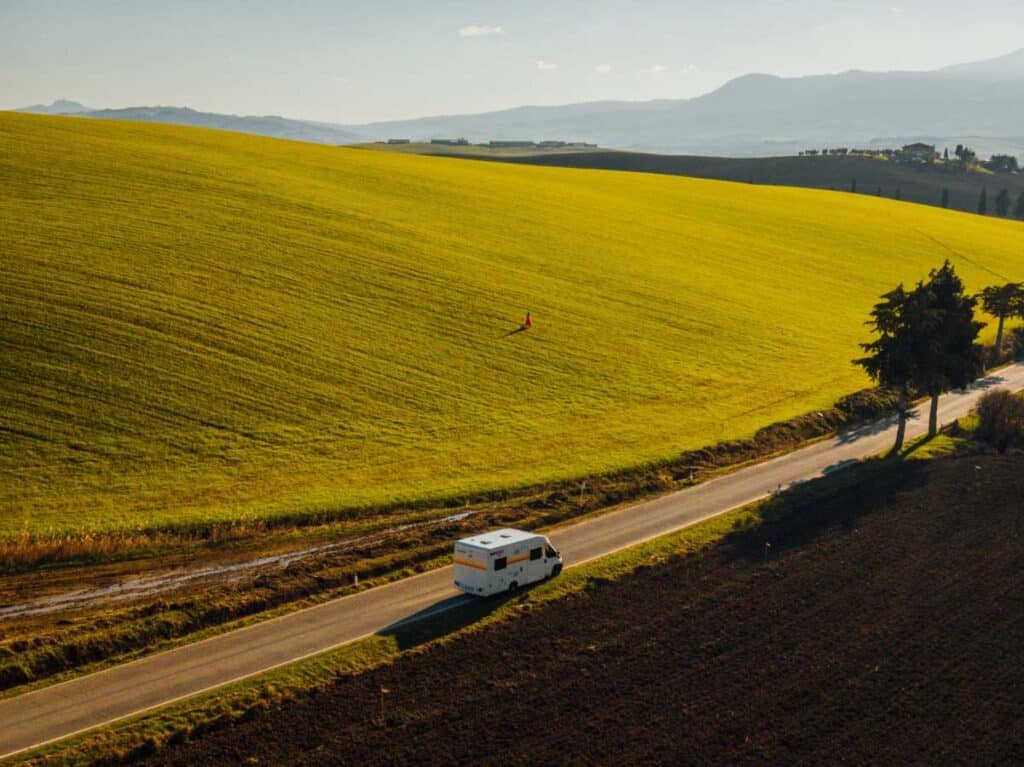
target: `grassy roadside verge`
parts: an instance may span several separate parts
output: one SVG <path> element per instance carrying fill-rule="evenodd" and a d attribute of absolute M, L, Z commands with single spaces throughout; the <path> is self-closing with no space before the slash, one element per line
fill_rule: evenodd
<path fill-rule="evenodd" d="M 688 479 L 691 469 L 700 480 L 714 473 L 730 469 L 879 418 L 894 409 L 896 397 L 881 389 L 865 389 L 838 399 L 831 409 L 812 412 L 761 427 L 749 438 L 729 440 L 679 454 L 669 460 L 634 465 L 601 474 L 570 477 L 562 481 L 500 489 L 490 492 L 438 498 L 425 498 L 420 502 L 385 506 L 327 509 L 286 516 L 199 525 L 193 524 L 118 532 L 53 537 L 27 532 L 0 539 L 0 573 L 15 574 L 42 567 L 86 566 L 126 560 L 140 561 L 157 556 L 196 559 L 211 551 L 261 537 L 299 535 L 306 531 L 332 537 L 357 534 L 407 522 L 439 520 L 455 511 L 475 511 L 487 506 L 518 514 L 564 506 L 577 513 L 605 507 L 667 489 Z M 579 497 L 580 484 L 586 480 L 590 493 Z"/>
<path fill-rule="evenodd" d="M 423 526 L 373 542 L 254 576 L 250 588 L 218 584 L 162 596 L 138 606 L 99 608 L 68 621 L 33 623 L 0 631 L 0 691 L 19 692 L 138 657 L 143 653 L 171 647 L 283 612 L 354 592 L 357 579 L 363 588 L 447 564 L 451 538 L 491 526 L 516 526 L 543 529 L 677 490 L 691 483 L 708 480 L 882 416 L 892 405 L 892 395 L 878 390 L 866 390 L 839 400 L 831 410 L 812 413 L 762 428 L 750 439 L 726 442 L 682 455 L 670 463 L 638 467 L 609 475 L 587 478 L 586 493 L 580 493 L 580 480 L 534 489 L 529 493 L 438 509 L 438 524 Z M 19 588 L 8 582 L 7 591 Z"/>
<path fill-rule="evenodd" d="M 638 568 L 685 555 L 724 538 L 739 526 L 752 523 L 758 515 L 753 507 L 727 513 L 681 531 L 568 570 L 559 578 L 542 584 L 511 599 L 480 600 L 464 608 L 456 609 L 364 639 L 315 657 L 193 698 L 16 757 L 17 763 L 78 765 L 111 762 L 148 754 L 165 745 L 260 712 L 300 695 L 308 695 L 340 678 L 393 661 L 401 652 L 414 652 L 432 642 L 454 641 L 465 633 L 499 621 L 512 620 L 520 612 L 579 593 L 600 581 L 627 576 Z"/>
<path fill-rule="evenodd" d="M 417 652 L 434 643 L 449 642 L 498 621 L 510 621 L 521 613 L 561 599 L 576 596 L 609 580 L 625 577 L 644 567 L 695 554 L 727 539 L 749 554 L 755 565 L 762 547 L 781 523 L 807 517 L 812 523 L 817 507 L 850 499 L 862 503 L 865 498 L 899 490 L 915 473 L 914 462 L 871 460 L 840 473 L 800 485 L 778 497 L 726 513 L 683 530 L 570 569 L 557 580 L 545 583 L 511 600 L 487 600 L 388 631 L 281 669 L 22 755 L 20 761 L 31 764 L 87 764 L 116 762 L 142 756 L 243 718 L 257 716 L 275 706 L 301 696 L 312 695 L 338 679 L 391 662 L 402 652 Z M 953 434 L 936 455 L 957 451 L 966 439 Z M 912 443 L 907 453 L 918 452 L 921 443 Z"/>

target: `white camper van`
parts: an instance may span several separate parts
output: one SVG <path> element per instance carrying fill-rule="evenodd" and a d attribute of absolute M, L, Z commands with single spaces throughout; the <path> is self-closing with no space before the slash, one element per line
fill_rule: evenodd
<path fill-rule="evenodd" d="M 514 529 L 502 529 L 462 539 L 456 542 L 454 552 L 454 574 L 455 586 L 466 593 L 481 596 L 487 596 L 502 592 L 513 592 L 525 585 L 558 575 L 562 569 L 562 561 L 559 552 L 555 550 L 546 536 Z"/>

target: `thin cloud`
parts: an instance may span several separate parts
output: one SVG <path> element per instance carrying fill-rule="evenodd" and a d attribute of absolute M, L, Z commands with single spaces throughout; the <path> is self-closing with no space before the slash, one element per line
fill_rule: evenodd
<path fill-rule="evenodd" d="M 612 66 L 609 64 L 601 64 L 595 67 L 595 72 L 602 74 L 609 74 L 612 70 Z"/>
<path fill-rule="evenodd" d="M 657 64 L 641 71 L 646 74 L 659 74 L 664 73 L 667 69 L 666 65 Z"/>
<path fill-rule="evenodd" d="M 544 60 L 537 60 L 535 63 L 536 69 L 544 71 L 553 70 L 557 69 L 558 65 L 554 63 L 548 62 Z"/>
<path fill-rule="evenodd" d="M 463 38 L 472 37 L 478 37 L 500 35 L 504 33 L 503 26 L 481 25 L 472 24 L 463 26 L 458 29 L 458 36 Z"/>
<path fill-rule="evenodd" d="M 691 63 L 685 65 L 680 69 L 680 73 L 686 75 L 698 73 L 699 69 L 696 65 Z"/>
<path fill-rule="evenodd" d="M 334 76 L 330 79 L 335 82 L 340 83 L 344 83 L 348 82 L 348 78 L 343 76 Z"/>

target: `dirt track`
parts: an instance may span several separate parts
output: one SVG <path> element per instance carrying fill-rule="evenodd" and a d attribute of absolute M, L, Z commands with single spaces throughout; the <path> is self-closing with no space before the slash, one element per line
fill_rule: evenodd
<path fill-rule="evenodd" d="M 169 764 L 280 763 L 315 764 L 565 764 L 656 763 L 833 764 L 1007 764 L 1024 762 L 1024 592 L 1024 459 L 989 457 L 942 461 L 915 469 L 909 483 L 918 488 L 894 495 L 868 487 L 858 497 L 818 510 L 829 526 L 779 522 L 697 557 L 654 568 L 430 651 L 406 657 L 391 667 L 345 680 L 319 695 L 170 750 L 152 762 Z M 389 688 L 385 727 L 377 724 L 380 686 Z M 764 538 L 773 542 L 771 562 L 763 563 Z"/>

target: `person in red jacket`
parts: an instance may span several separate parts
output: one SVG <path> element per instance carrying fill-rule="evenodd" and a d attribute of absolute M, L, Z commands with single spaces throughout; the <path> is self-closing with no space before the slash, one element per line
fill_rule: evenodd
<path fill-rule="evenodd" d="M 532 327 L 532 321 L 531 316 L 529 310 L 526 315 L 522 325 L 523 329 L 528 329 Z"/>

